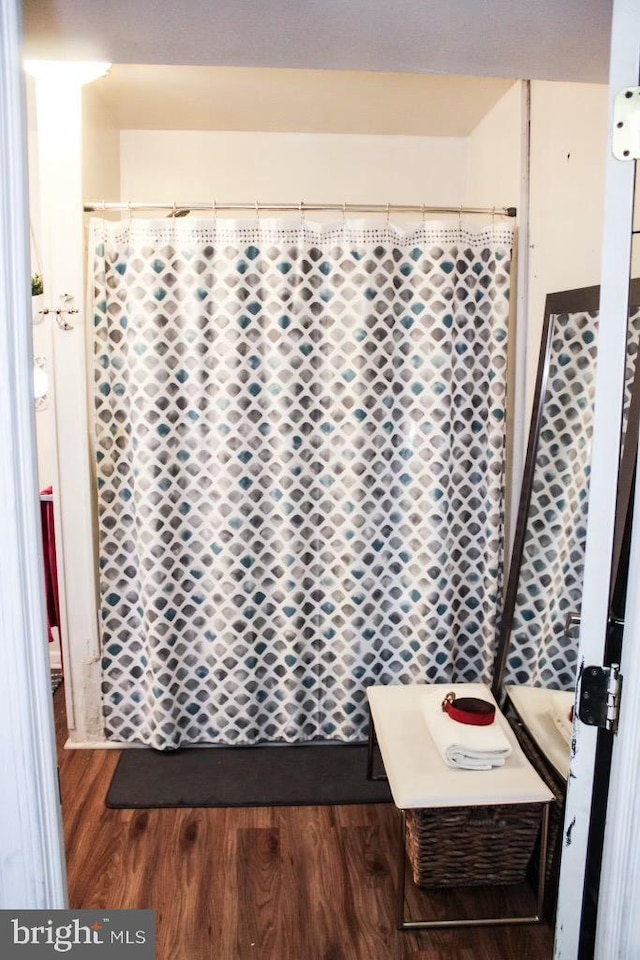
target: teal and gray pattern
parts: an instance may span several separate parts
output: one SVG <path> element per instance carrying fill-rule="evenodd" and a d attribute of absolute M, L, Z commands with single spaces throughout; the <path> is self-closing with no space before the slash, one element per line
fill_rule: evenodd
<path fill-rule="evenodd" d="M 366 685 L 423 681 L 476 681 L 489 679 L 502 585 L 506 346 L 512 230 L 497 225 L 470 233 L 460 225 L 428 224 L 407 235 L 388 227 L 239 224 L 199 220 L 94 222 L 90 230 L 90 269 L 93 278 L 95 441 L 99 527 L 103 710 L 107 737 L 167 749 L 194 742 L 244 744 L 272 741 L 360 740 L 366 731 Z"/>
<path fill-rule="evenodd" d="M 596 373 L 598 312 L 581 312 L 554 315 L 547 378 L 519 581 L 504 682 L 567 690 L 575 689 L 578 651 L 576 638 L 565 633 L 567 614 L 579 614 L 582 600 Z M 640 310 L 630 316 L 623 420 L 625 424 L 630 401 L 640 334 Z"/>

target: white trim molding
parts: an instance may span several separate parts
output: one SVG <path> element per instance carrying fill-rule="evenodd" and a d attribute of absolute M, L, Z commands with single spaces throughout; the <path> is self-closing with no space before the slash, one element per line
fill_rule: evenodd
<path fill-rule="evenodd" d="M 0 627 L 2 639 L 2 666 L 0 670 L 0 768 L 3 772 L 0 793 L 0 908 L 52 909 L 66 907 L 66 881 L 48 659 L 35 443 L 35 407 L 33 397 L 33 353 L 31 327 L 26 135 L 18 0 L 0 0 L 0 384 L 0 528 L 3 532 L 0 556 Z"/>
<path fill-rule="evenodd" d="M 616 503 L 627 338 L 634 184 L 634 164 L 617 162 L 611 153 L 611 128 L 608 139 L 597 371 L 588 521 L 578 664 L 578 692 L 583 668 L 587 665 L 602 665 L 609 610 L 609 591 Z M 579 955 L 584 885 L 594 777 L 597 730 L 576 721 L 575 726 L 565 816 L 556 931 L 555 960 L 575 960 Z M 637 0 L 614 0 L 609 94 L 611 119 L 614 99 L 620 88 L 637 83 L 640 42 L 640 7 Z M 628 887 L 619 865 L 620 845 L 613 849 L 610 826 L 615 795 L 612 790 L 608 812 L 604 854 L 608 862 L 598 909 L 598 923 L 602 925 L 607 908 L 620 916 L 622 893 Z M 613 756 L 622 749 L 626 763 L 638 764 L 637 737 L 627 737 L 628 725 L 622 723 Z M 596 952 L 596 957 L 630 958 L 638 954 L 619 952 L 623 926 L 608 921 L 610 937 L 606 954 Z M 623 671 L 623 712 L 630 701 L 640 700 L 637 675 Z M 627 852 L 638 863 L 639 846 L 637 836 L 628 832 L 629 820 L 618 811 Z M 626 629 L 623 646 L 627 663 L 640 658 L 640 648 Z M 607 895 L 612 874 L 615 878 L 617 903 Z M 634 537 L 637 542 L 640 521 L 636 513 Z M 631 803 L 630 795 L 623 796 L 622 804 Z"/>
<path fill-rule="evenodd" d="M 618 732 L 613 749 L 597 920 L 595 956 L 600 960 L 615 960 L 640 956 L 640 914 L 638 910 L 640 886 L 640 727 L 638 720 L 640 705 L 640 595 L 637 588 L 640 575 L 640 483 L 636 482 L 633 524 L 621 664 L 623 687 Z M 635 0 L 615 0 L 613 18 L 611 98 L 628 86 L 636 86 L 640 81 L 640 4 Z M 636 163 L 611 159 L 609 163 L 621 184 L 629 210 L 627 218 L 629 263 L 631 252 L 631 227 Z M 620 284 L 623 288 L 627 278 L 620 276 Z"/>

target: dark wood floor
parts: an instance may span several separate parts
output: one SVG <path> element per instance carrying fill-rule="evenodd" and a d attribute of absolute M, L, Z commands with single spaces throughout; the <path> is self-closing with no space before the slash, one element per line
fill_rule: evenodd
<path fill-rule="evenodd" d="M 551 960 L 554 934 L 548 925 L 408 933 L 395 930 L 398 817 L 393 805 L 282 808 L 109 810 L 103 803 L 119 752 L 62 750 L 66 735 L 63 688 L 54 697 L 67 857 L 70 905 L 75 908 L 149 908 L 156 911 L 158 960 Z M 466 910 L 471 904 L 452 892 L 429 897 L 417 890 L 411 907 L 419 911 Z M 497 888 L 488 894 L 487 910 L 501 910 L 504 891 Z"/>

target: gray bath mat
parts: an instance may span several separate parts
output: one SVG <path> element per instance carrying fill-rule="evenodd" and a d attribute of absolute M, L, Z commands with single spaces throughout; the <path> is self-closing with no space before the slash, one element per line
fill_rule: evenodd
<path fill-rule="evenodd" d="M 295 746 L 192 748 L 169 752 L 140 749 L 123 750 L 107 794 L 106 805 L 113 808 L 212 807 L 357 804 L 391 802 L 391 795 L 386 782 L 366 780 L 366 745 L 296 745 Z"/>

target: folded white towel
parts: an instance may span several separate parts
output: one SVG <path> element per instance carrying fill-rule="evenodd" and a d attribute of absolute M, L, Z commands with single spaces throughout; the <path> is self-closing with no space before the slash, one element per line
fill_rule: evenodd
<path fill-rule="evenodd" d="M 548 712 L 555 727 L 565 743 L 570 747 L 573 737 L 573 723 L 570 718 L 570 714 L 574 696 L 573 692 L 549 691 L 552 698 L 552 703 Z"/>
<path fill-rule="evenodd" d="M 450 767 L 468 770 L 489 770 L 494 767 L 503 766 L 506 758 L 511 754 L 512 748 L 496 717 L 493 723 L 487 726 L 477 726 L 462 724 L 450 718 L 448 714 L 442 711 L 441 703 L 447 691 L 443 689 L 443 694 L 425 698 L 422 707 L 423 713 L 427 728 L 442 758 Z"/>

